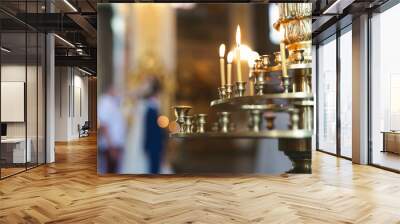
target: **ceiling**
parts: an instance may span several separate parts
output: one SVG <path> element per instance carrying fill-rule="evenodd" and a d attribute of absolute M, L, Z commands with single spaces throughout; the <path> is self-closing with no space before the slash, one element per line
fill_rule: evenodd
<path fill-rule="evenodd" d="M 313 6 L 313 24 L 312 28 L 313 42 L 318 43 L 323 40 L 330 36 L 331 36 L 339 30 L 351 24 L 354 17 L 356 17 L 363 13 L 372 12 L 384 4 L 391 0 L 317 0 Z"/>
<path fill-rule="evenodd" d="M 28 59 L 33 57 L 37 52 L 36 44 L 29 42 L 36 42 L 31 39 L 36 37 L 37 33 L 50 32 L 57 34 L 55 41 L 56 65 L 69 65 L 82 67 L 95 73 L 96 69 L 96 59 L 97 55 L 96 50 L 97 35 L 96 31 L 97 25 L 97 21 L 96 0 L 47 0 L 47 6 L 45 0 L 1 0 L 0 5 L 0 22 L 2 33 L 2 45 L 12 50 L 7 56 L 8 60 L 12 60 L 16 61 L 26 55 Z M 28 44 L 25 43 L 25 32 L 28 32 L 26 40 Z M 28 34 L 32 31 L 35 35 Z"/>
<path fill-rule="evenodd" d="M 72 65 L 86 67 L 92 71 L 96 71 L 97 44 L 97 12 L 96 3 L 133 2 L 138 1 L 92 0 L 47 0 L 47 7 L 45 0 L 1 0 L 0 5 L 0 22 L 2 32 L 7 34 L 2 34 L 3 44 L 8 43 L 9 47 L 15 49 L 13 54 L 17 55 L 25 53 L 25 43 L 24 34 L 25 30 L 36 32 L 53 32 L 62 38 L 56 38 L 56 64 L 61 65 Z M 351 17 L 367 10 L 372 9 L 388 1 L 387 0 L 294 0 L 291 2 L 309 2 L 313 3 L 313 35 L 314 39 L 323 37 L 335 31 L 337 22 L 348 16 L 351 23 Z M 279 2 L 286 2 L 282 0 L 251 0 L 251 2 L 260 2 L 264 3 Z M 35 46 L 29 43 L 27 48 L 28 54 L 34 50 Z M 75 47 L 70 47 L 72 43 Z M 70 43 L 66 43 L 63 39 Z M 210 2 L 206 0 L 203 2 Z"/>

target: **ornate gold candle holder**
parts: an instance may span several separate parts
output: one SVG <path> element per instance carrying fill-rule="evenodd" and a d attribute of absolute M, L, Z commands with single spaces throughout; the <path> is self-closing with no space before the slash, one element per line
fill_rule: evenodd
<path fill-rule="evenodd" d="M 264 78 L 265 74 L 263 71 L 255 71 L 254 74 L 254 88 L 256 92 L 256 95 L 262 95 L 264 94 L 265 76 Z"/>
<path fill-rule="evenodd" d="M 268 55 L 262 55 L 260 58 L 255 60 L 255 64 L 253 74 L 253 83 L 255 91 L 255 95 L 262 95 L 264 94 L 265 76 L 265 71 L 270 65 L 270 56 Z"/>
<path fill-rule="evenodd" d="M 263 55 L 260 57 L 261 58 L 256 60 L 256 67 L 258 70 L 259 66 L 261 68 L 269 68 L 267 67 L 271 66 L 271 59 L 270 55 Z"/>
<path fill-rule="evenodd" d="M 174 108 L 175 118 L 176 116 L 176 121 L 179 126 L 179 131 L 180 133 L 184 133 L 185 131 L 184 127 L 185 121 L 185 116 L 187 116 L 192 108 L 191 106 L 182 105 L 180 106 L 176 106 L 172 108 Z"/>
<path fill-rule="evenodd" d="M 226 98 L 231 98 L 233 95 L 233 86 L 229 84 L 226 84 L 225 87 L 225 94 Z"/>
<path fill-rule="evenodd" d="M 304 53 L 304 49 L 296 49 L 298 50 L 294 50 L 292 54 L 291 53 L 289 61 L 293 62 L 291 63 L 299 64 L 304 62 L 305 58 Z"/>
<path fill-rule="evenodd" d="M 235 95 L 236 97 L 240 97 L 244 96 L 244 94 L 246 90 L 246 82 L 236 82 L 235 91 L 236 94 Z"/>
<path fill-rule="evenodd" d="M 220 112 L 218 113 L 219 119 L 218 118 L 219 127 L 219 131 L 225 133 L 229 132 L 229 128 L 231 113 L 229 112 Z"/>
<path fill-rule="evenodd" d="M 205 127 L 207 114 L 197 114 L 196 118 L 197 130 L 196 128 L 197 133 L 204 133 L 205 131 Z"/>
<path fill-rule="evenodd" d="M 311 39 L 312 27 L 311 21 L 312 11 L 312 3 L 281 3 L 277 6 L 279 6 L 279 20 L 274 24 L 274 28 L 279 31 L 279 30 L 283 29 L 284 35 L 284 42 L 287 44 L 309 40 Z"/>
<path fill-rule="evenodd" d="M 289 87 L 290 83 L 289 81 L 289 77 L 283 76 L 282 74 L 281 79 L 281 85 L 284 90 L 285 93 L 288 93 L 289 91 Z M 282 56 L 280 52 L 276 52 L 272 53 L 274 54 L 274 61 L 276 65 L 281 65 L 282 63 Z"/>
<path fill-rule="evenodd" d="M 278 21 L 274 24 L 274 28 L 278 31 L 283 33 L 283 37 L 282 41 L 285 43 L 286 47 L 289 52 L 288 63 L 291 64 L 305 63 L 303 64 L 311 63 L 312 59 L 311 45 L 312 43 L 312 4 L 308 3 L 280 3 L 279 6 L 279 11 L 280 17 Z M 298 50 L 303 50 L 303 52 L 298 52 Z"/>
<path fill-rule="evenodd" d="M 274 57 L 274 62 L 276 65 L 280 65 L 282 60 L 281 59 L 281 53 L 279 52 L 275 52 L 273 53 Z"/>
<path fill-rule="evenodd" d="M 288 60 L 290 64 L 307 64 L 312 62 L 312 41 L 310 40 L 306 40 L 308 41 L 297 42 L 290 44 L 287 45 L 287 49 L 289 53 Z"/>

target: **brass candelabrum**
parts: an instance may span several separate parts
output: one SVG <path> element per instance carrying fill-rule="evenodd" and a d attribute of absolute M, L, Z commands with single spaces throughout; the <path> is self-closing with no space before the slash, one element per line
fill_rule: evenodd
<path fill-rule="evenodd" d="M 307 3 L 279 3 L 280 19 L 273 25 L 277 30 L 284 34 L 281 45 L 285 46 L 281 51 L 262 55 L 255 59 L 248 82 L 237 82 L 233 85 L 226 85 L 218 88 L 218 99 L 212 101 L 210 106 L 217 111 L 218 119 L 213 124 L 211 130 L 205 129 L 206 114 L 199 114 L 193 117 L 189 115 L 190 106 L 178 106 L 174 107 L 177 122 L 180 128 L 178 132 L 170 134 L 173 137 L 186 138 L 279 138 L 279 148 L 293 161 L 293 168 L 290 172 L 311 173 L 310 163 L 311 153 L 311 137 L 313 133 L 313 109 L 314 105 L 311 82 L 311 4 Z M 236 111 L 248 111 L 247 129 L 236 128 L 234 116 Z M 287 129 L 277 129 L 278 114 L 287 114 Z M 246 92 L 247 87 L 254 89 L 254 93 Z"/>
<path fill-rule="evenodd" d="M 275 29 L 283 34 L 282 42 L 285 43 L 286 47 L 289 52 L 288 59 L 290 63 L 311 63 L 312 59 L 311 47 L 312 29 L 311 17 L 312 15 L 312 3 L 282 3 L 278 4 L 280 17 L 274 24 Z"/>

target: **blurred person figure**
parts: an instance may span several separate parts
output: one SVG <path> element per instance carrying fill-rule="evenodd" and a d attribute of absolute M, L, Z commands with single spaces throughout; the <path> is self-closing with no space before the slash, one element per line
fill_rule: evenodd
<path fill-rule="evenodd" d="M 127 132 L 127 136 L 129 136 L 126 141 L 123 162 L 122 161 L 121 173 L 128 174 L 144 174 L 148 173 L 148 168 L 149 164 L 147 156 L 145 152 L 144 146 L 145 124 L 146 101 L 143 96 L 143 95 L 149 92 L 149 87 L 148 82 L 143 82 L 139 87 L 132 90 L 129 96 L 134 103 L 133 107 L 131 108 L 130 113 L 132 117 L 132 121 L 129 126 Z"/>
<path fill-rule="evenodd" d="M 161 84 L 158 79 L 153 77 L 149 79 L 149 88 L 148 92 L 145 96 L 145 104 L 146 108 L 145 117 L 145 126 L 144 143 L 144 147 L 149 163 L 149 173 L 154 174 L 160 173 L 160 169 L 163 158 L 164 150 L 165 131 L 159 126 L 157 120 L 159 116 L 159 106 L 160 108 L 159 94 L 161 91 Z"/>
<path fill-rule="evenodd" d="M 99 110 L 98 114 L 100 126 L 99 131 L 99 169 L 100 173 L 118 173 L 120 168 L 120 162 L 122 157 L 124 144 L 125 144 L 125 131 L 126 133 L 125 121 L 122 110 L 122 98 L 113 85 L 111 86 L 103 96 L 101 96 L 99 103 Z"/>

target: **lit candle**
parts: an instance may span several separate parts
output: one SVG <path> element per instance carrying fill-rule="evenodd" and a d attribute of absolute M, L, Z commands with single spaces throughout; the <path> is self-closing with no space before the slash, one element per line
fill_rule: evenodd
<path fill-rule="evenodd" d="M 229 52 L 227 56 L 227 83 L 228 85 L 232 85 L 232 69 L 233 53 L 231 52 Z"/>
<path fill-rule="evenodd" d="M 221 84 L 222 87 L 226 86 L 225 85 L 225 64 L 224 60 L 225 52 L 225 45 L 223 44 L 221 44 L 219 48 L 220 65 Z"/>
<path fill-rule="evenodd" d="M 241 40 L 241 36 L 240 27 L 238 24 L 236 34 L 236 42 L 237 46 L 236 49 L 236 54 L 237 72 L 237 80 L 238 82 L 242 82 L 241 65 L 240 48 Z"/>
<path fill-rule="evenodd" d="M 284 40 L 284 32 L 282 28 L 280 32 L 281 39 L 280 46 L 281 60 L 282 76 L 282 77 L 286 78 L 288 77 L 287 72 L 286 56 L 286 52 Z"/>

